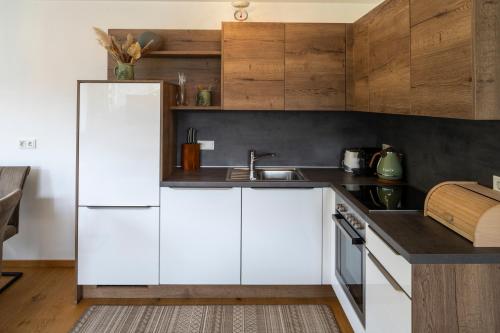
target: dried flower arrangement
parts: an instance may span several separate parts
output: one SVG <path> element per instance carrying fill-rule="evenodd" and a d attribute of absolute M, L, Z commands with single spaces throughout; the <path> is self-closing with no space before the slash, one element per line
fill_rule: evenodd
<path fill-rule="evenodd" d="M 131 34 L 128 34 L 125 43 L 120 44 L 115 37 L 109 35 L 101 29 L 94 27 L 94 30 L 97 36 L 97 39 L 100 45 L 103 46 L 118 63 L 134 65 L 140 58 L 146 54 L 151 51 L 151 47 L 154 42 L 154 40 L 149 41 L 143 48 L 134 38 Z"/>

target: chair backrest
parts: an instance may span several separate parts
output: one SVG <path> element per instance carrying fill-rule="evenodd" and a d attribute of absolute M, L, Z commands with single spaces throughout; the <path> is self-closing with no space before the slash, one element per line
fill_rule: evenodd
<path fill-rule="evenodd" d="M 10 193 L 16 190 L 23 190 L 24 185 L 31 168 L 28 166 L 6 166 L 4 167 L 0 166 L 0 198 L 5 196 Z M 16 234 L 19 230 L 19 209 L 20 205 L 18 204 L 15 209 L 8 223 L 10 225 L 14 226 L 16 230 Z"/>
<path fill-rule="evenodd" d="M 3 232 L 5 227 L 10 219 L 15 209 L 19 203 L 22 195 L 22 190 L 16 190 L 8 194 L 0 199 L 0 236 L 3 236 Z M 1 237 L 0 242 L 3 242 L 3 237 Z"/>
<path fill-rule="evenodd" d="M 13 166 L 5 167 L 0 166 L 0 198 L 18 189 L 22 190 L 25 183 L 27 177 L 30 171 L 30 167 L 17 167 Z"/>

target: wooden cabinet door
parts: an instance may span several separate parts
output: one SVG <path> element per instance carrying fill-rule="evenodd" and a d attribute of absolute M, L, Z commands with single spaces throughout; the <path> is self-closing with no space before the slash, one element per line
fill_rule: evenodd
<path fill-rule="evenodd" d="M 193 284 L 206 285 L 211 284 L 234 285 L 240 284 L 241 206 L 241 188 L 161 188 L 160 252 L 160 284 Z"/>
<path fill-rule="evenodd" d="M 370 58 L 369 88 L 370 94 L 369 98 L 370 112 L 400 114 L 410 114 L 410 43 L 409 0 L 388 0 L 375 9 L 373 18 L 369 26 L 369 46 Z"/>
<path fill-rule="evenodd" d="M 232 23 L 223 23 L 223 108 L 227 110 L 284 110 L 284 24 L 278 23 Z"/>
<path fill-rule="evenodd" d="M 345 110 L 345 70 L 346 24 L 315 24 L 302 23 L 298 24 L 285 24 L 285 110 L 324 111 Z"/>
<path fill-rule="evenodd" d="M 411 0 L 411 101 L 412 113 L 421 115 L 457 118 L 474 118 L 473 105 L 473 99 L 472 30 L 473 26 L 472 17 L 472 0 Z"/>
<path fill-rule="evenodd" d="M 346 95 L 347 110 L 369 112 L 369 56 L 370 58 L 368 36 L 369 22 L 371 15 L 367 14 L 353 24 L 347 25 L 347 44 L 346 57 L 347 61 L 346 78 L 346 84 L 347 88 Z"/>
<path fill-rule="evenodd" d="M 244 188 L 242 192 L 242 284 L 247 285 L 320 285 L 322 281 L 322 188 L 308 189 Z"/>

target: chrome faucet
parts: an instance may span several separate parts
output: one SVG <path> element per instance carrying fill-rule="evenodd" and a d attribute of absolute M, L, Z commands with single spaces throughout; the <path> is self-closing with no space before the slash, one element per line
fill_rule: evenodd
<path fill-rule="evenodd" d="M 258 180 L 255 176 L 255 162 L 260 159 L 267 157 L 274 157 L 277 155 L 274 153 L 268 153 L 257 156 L 255 150 L 250 150 L 249 153 L 249 179 L 252 181 Z"/>

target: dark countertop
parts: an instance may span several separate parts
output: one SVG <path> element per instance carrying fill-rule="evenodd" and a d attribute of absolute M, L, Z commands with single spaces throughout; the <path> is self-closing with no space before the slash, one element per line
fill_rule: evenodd
<path fill-rule="evenodd" d="M 165 181 L 160 182 L 162 187 L 266 187 L 287 188 L 310 187 L 332 187 L 336 193 L 353 205 L 357 213 L 366 219 L 372 229 L 380 236 L 396 251 L 412 264 L 477 264 L 500 263 L 500 248 L 478 248 L 473 246 L 471 242 L 430 218 L 415 212 L 408 213 L 386 212 L 371 213 L 350 194 L 342 185 L 347 184 L 381 184 L 375 177 L 357 177 L 346 173 L 341 169 L 316 169 L 300 168 L 307 181 L 295 182 L 261 182 L 239 181 L 225 181 L 228 168 L 203 168 L 197 171 L 185 172 L 177 168 L 172 175 Z"/>

